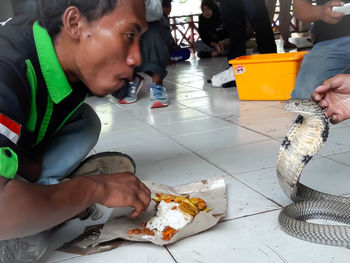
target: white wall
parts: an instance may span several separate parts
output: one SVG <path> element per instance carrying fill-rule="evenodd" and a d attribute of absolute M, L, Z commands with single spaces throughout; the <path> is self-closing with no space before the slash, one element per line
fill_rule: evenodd
<path fill-rule="evenodd" d="M 12 9 L 11 0 L 0 0 L 0 21 L 4 21 L 11 17 L 12 17 L 13 13 Z"/>

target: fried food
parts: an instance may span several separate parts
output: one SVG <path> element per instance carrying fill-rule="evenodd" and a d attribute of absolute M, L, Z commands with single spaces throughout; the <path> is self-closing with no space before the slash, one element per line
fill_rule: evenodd
<path fill-rule="evenodd" d="M 189 195 L 176 196 L 171 194 L 160 193 L 156 193 L 156 196 L 151 198 L 157 202 L 159 202 L 163 200 L 166 202 L 171 202 L 180 203 L 179 208 L 185 213 L 189 214 L 193 216 L 197 215 L 199 212 L 204 210 L 207 208 L 206 203 L 203 199 L 199 198 L 193 198 L 189 199 Z"/>
<path fill-rule="evenodd" d="M 157 193 L 152 199 L 156 202 L 157 214 L 146 223 L 148 224 L 142 224 L 140 228 L 135 228 L 128 231 L 128 234 L 133 235 L 131 234 L 155 235 L 155 232 L 158 232 L 162 234 L 162 240 L 168 241 L 182 228 L 190 222 L 192 221 L 192 219 L 202 211 L 207 212 L 211 209 L 207 207 L 206 203 L 203 199 L 195 197 L 191 199 L 189 195 L 184 195 L 178 196 L 170 194 L 164 193 Z"/>

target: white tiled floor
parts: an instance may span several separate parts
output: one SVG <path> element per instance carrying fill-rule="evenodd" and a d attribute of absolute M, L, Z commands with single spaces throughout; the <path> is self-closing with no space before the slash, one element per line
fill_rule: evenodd
<path fill-rule="evenodd" d="M 164 83 L 169 94 L 170 104 L 168 108 L 156 109 L 149 109 L 149 92 L 145 89 L 141 90 L 139 102 L 129 105 L 119 105 L 111 96 L 101 99 L 89 98 L 88 102 L 94 107 L 101 118 L 103 129 L 100 139 L 93 151 L 97 152 L 114 150 L 126 153 L 133 157 L 137 166 L 137 176 L 144 180 L 173 185 L 178 185 L 223 175 L 227 184 L 228 206 L 227 215 L 218 225 L 207 231 L 180 241 L 172 245 L 161 247 L 145 243 L 137 243 L 125 245 L 108 252 L 87 256 L 80 256 L 53 251 L 42 262 L 231 262 L 349 262 L 350 249 L 314 244 L 292 238 L 280 230 L 277 220 L 281 207 L 290 203 L 289 199 L 282 193 L 277 181 L 275 171 L 276 159 L 281 139 L 295 118 L 293 114 L 285 111 L 280 101 L 239 101 L 236 88 L 215 88 L 206 82 L 212 75 L 226 68 L 225 58 L 198 60 L 194 58 L 188 62 L 180 63 L 168 68 L 169 73 Z M 311 161 L 304 170 L 301 181 L 308 185 L 325 192 L 340 194 L 350 194 L 350 121 L 340 125 L 331 127 L 329 140 L 316 158 Z M 96 222 L 84 222 L 72 221 L 64 226 L 53 238 L 57 246 L 81 233 L 85 226 Z M 104 220 L 108 217 L 107 211 Z"/>

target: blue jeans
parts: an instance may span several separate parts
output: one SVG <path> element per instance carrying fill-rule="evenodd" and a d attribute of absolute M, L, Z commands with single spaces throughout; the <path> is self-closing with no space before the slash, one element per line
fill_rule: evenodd
<path fill-rule="evenodd" d="M 55 136 L 48 146 L 47 150 L 45 152 L 43 160 L 43 167 L 41 175 L 37 182 L 38 184 L 47 185 L 57 184 L 73 172 L 92 149 L 97 143 L 101 128 L 100 120 L 94 110 L 88 104 L 83 104 L 71 117 L 58 133 Z"/>
<path fill-rule="evenodd" d="M 297 77 L 294 89 L 291 94 L 292 98 L 310 98 L 315 89 L 319 86 L 326 80 L 340 73 L 343 73 L 350 65 L 350 36 L 343 37 L 320 42 L 315 45 L 310 52 L 305 55 Z"/>

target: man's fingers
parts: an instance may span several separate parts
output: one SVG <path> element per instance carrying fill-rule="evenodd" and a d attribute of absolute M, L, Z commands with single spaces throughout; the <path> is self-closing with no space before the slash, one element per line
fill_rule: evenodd
<path fill-rule="evenodd" d="M 320 94 L 316 92 L 314 92 L 311 96 L 312 100 L 317 101 L 315 102 L 320 102 L 318 101 L 322 100 L 323 96 Z"/>
<path fill-rule="evenodd" d="M 343 6 L 344 4 L 344 2 L 342 1 L 330 1 L 325 4 L 331 6 L 329 7 L 338 6 Z"/>
<path fill-rule="evenodd" d="M 130 217 L 134 218 L 139 216 L 145 212 L 148 206 L 146 206 L 140 201 L 136 202 L 132 207 L 134 208 L 134 210 L 130 215 Z"/>
<path fill-rule="evenodd" d="M 151 192 L 147 186 L 141 181 L 140 180 L 140 185 L 141 189 L 147 193 L 149 196 L 151 193 Z"/>
<path fill-rule="evenodd" d="M 323 84 L 317 87 L 314 92 L 321 94 L 326 92 L 327 91 L 331 88 L 330 83 L 328 81 L 324 81 Z"/>
<path fill-rule="evenodd" d="M 338 115 L 333 115 L 332 117 L 331 115 L 330 121 L 332 124 L 336 124 L 340 122 L 341 120 L 340 121 Z"/>
<path fill-rule="evenodd" d="M 323 100 L 319 101 L 318 105 L 323 109 L 330 107 L 329 106 L 328 102 L 326 100 Z"/>

